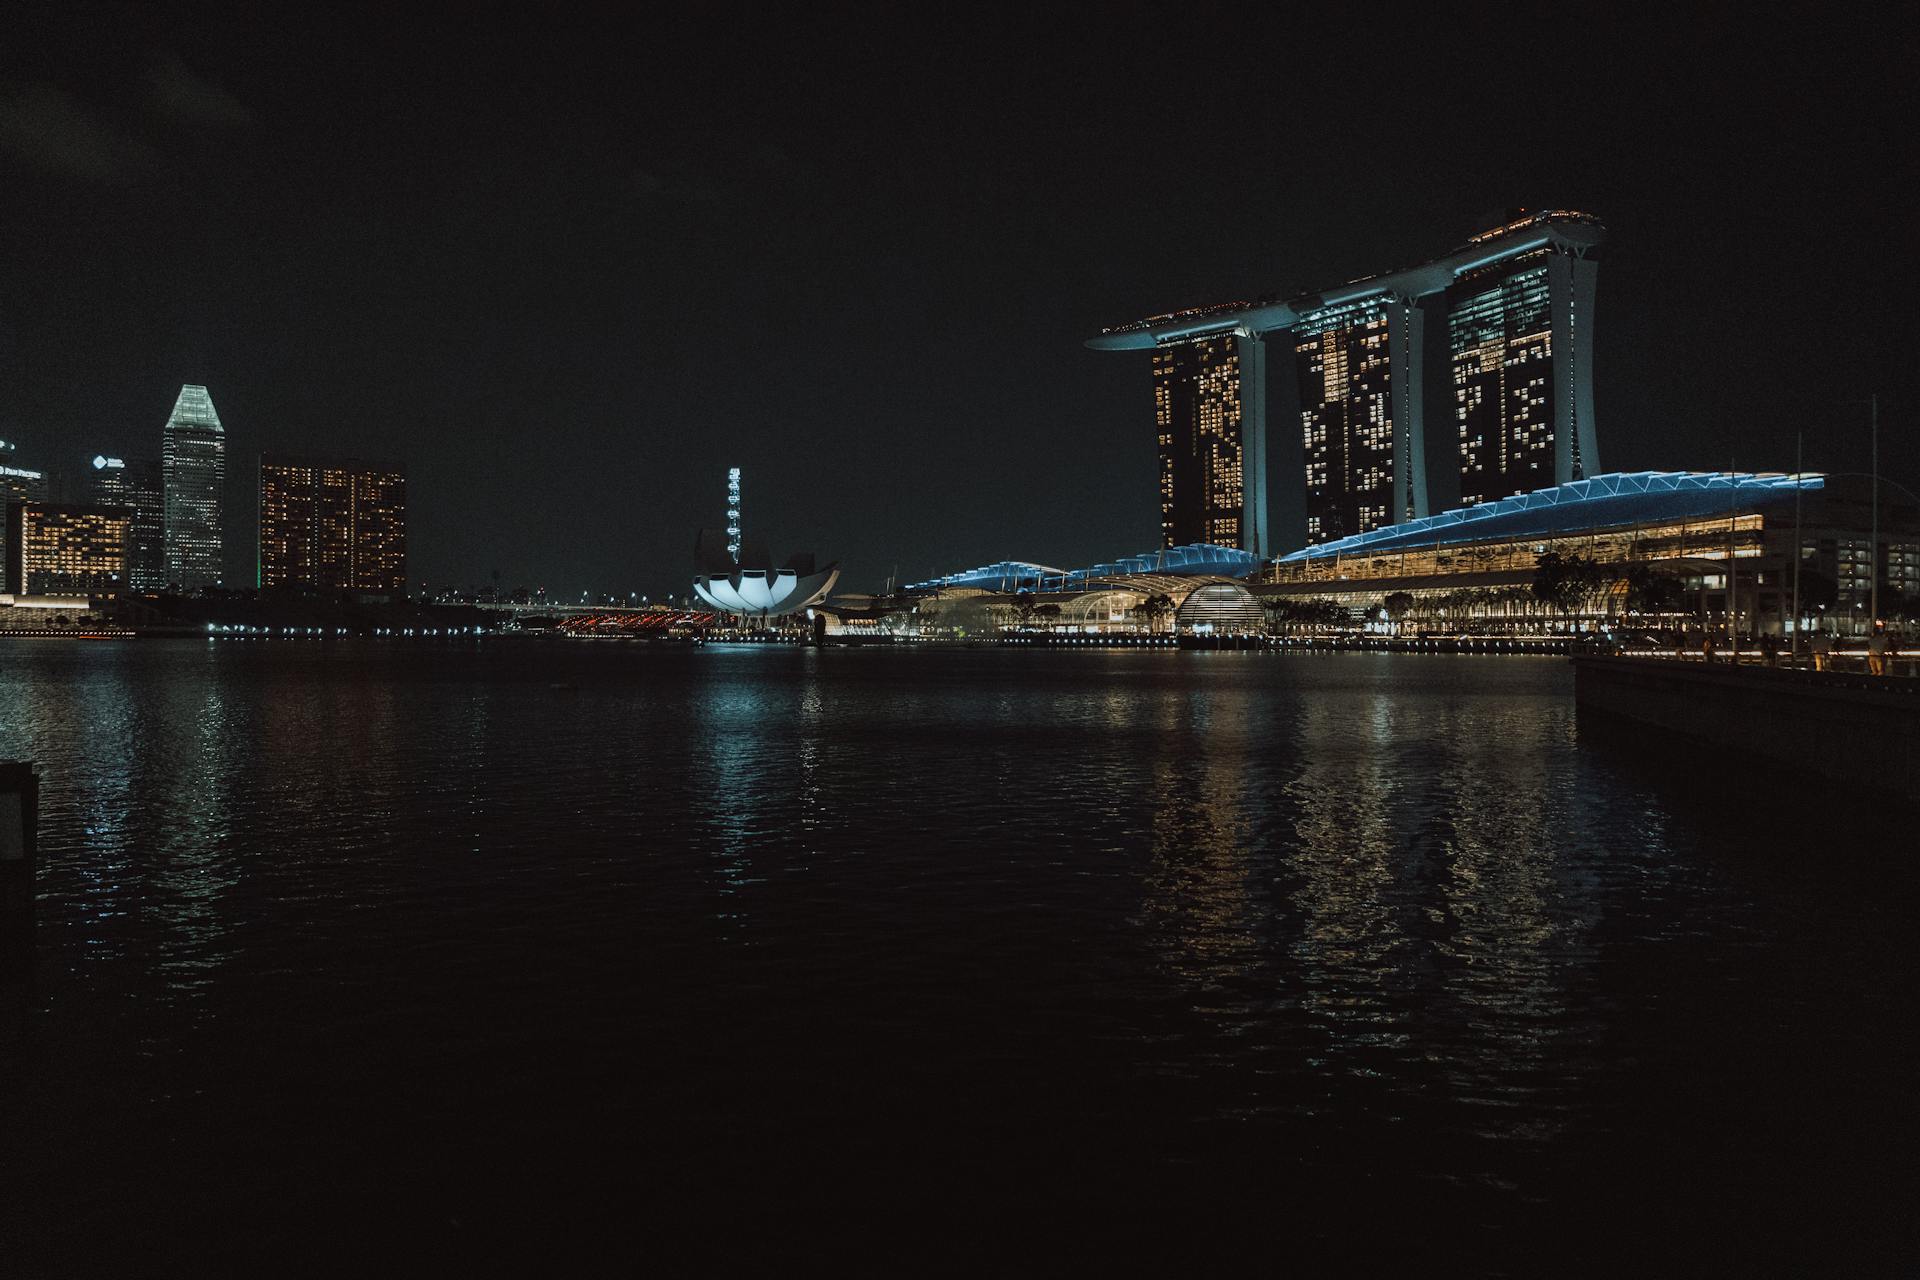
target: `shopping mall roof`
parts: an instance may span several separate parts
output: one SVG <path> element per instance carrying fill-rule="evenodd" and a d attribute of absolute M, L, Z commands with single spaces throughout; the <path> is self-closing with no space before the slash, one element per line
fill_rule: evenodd
<path fill-rule="evenodd" d="M 1294 552 L 1281 558 L 1283 564 L 1339 554 L 1368 554 L 1449 544 L 1571 535 L 1594 530 L 1723 516 L 1791 498 L 1795 491 L 1824 488 L 1824 477 L 1818 474 L 1655 472 L 1608 474 L 1384 527 Z"/>
<path fill-rule="evenodd" d="M 1150 589 L 1164 589 L 1154 579 L 1181 580 L 1200 578 L 1239 579 L 1253 573 L 1262 563 L 1259 557 L 1243 550 L 1210 544 L 1192 544 L 1115 560 L 1076 570 L 1062 570 L 1027 562 L 1005 561 L 911 585 L 908 590 L 936 590 L 944 588 L 971 588 L 994 592 L 1048 592 L 1081 591 L 1100 585 L 1137 585 Z"/>

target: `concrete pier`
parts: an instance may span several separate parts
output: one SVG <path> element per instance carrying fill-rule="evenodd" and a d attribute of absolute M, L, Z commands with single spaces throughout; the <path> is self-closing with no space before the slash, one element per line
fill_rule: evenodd
<path fill-rule="evenodd" d="M 1636 724 L 1665 740 L 1697 742 L 1747 759 L 1765 760 L 1810 777 L 1841 783 L 1854 790 L 1920 803 L 1920 680 L 1636 658 L 1575 657 L 1575 698 L 1580 711 Z"/>
<path fill-rule="evenodd" d="M 30 762 L 0 761 L 0 990 L 30 978 L 33 958 L 34 882 L 37 846 L 38 779 Z"/>

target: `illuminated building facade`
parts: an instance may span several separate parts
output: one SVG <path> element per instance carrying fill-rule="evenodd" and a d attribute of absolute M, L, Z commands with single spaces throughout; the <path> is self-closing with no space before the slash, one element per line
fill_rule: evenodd
<path fill-rule="evenodd" d="M 1868 625 L 1877 570 L 1883 619 L 1905 609 L 1907 600 L 1920 600 L 1920 504 L 1883 484 L 1878 514 L 1873 511 L 1870 482 L 1857 476 L 1830 482 L 1832 491 L 1824 502 L 1809 506 L 1802 521 L 1800 551 L 1804 571 L 1825 580 L 1834 596 L 1832 610 L 1838 630 L 1862 630 Z"/>
<path fill-rule="evenodd" d="M 1231 380 L 1241 404 L 1246 510 L 1265 518 L 1264 419 L 1251 416 L 1265 401 L 1264 366 L 1255 367 L 1263 334 L 1291 333 L 1299 385 L 1308 542 L 1321 544 L 1428 514 L 1427 419 L 1452 422 L 1463 501 L 1472 505 L 1598 473 L 1591 370 L 1597 252 L 1606 232 L 1587 214 L 1555 210 L 1516 216 L 1439 259 L 1308 295 L 1195 308 L 1110 328 L 1086 344 L 1098 350 L 1153 350 L 1164 542 L 1216 541 L 1267 553 L 1265 530 L 1239 541 L 1214 536 L 1226 519 L 1203 506 L 1212 478 L 1188 440 L 1203 441 L 1210 421 L 1199 412 Z M 1451 375 L 1451 413 L 1425 378 L 1430 314 L 1435 331 L 1444 325 Z M 1237 351 L 1240 358 L 1230 377 L 1219 372 Z M 1436 457 L 1431 466 L 1452 470 L 1456 460 Z"/>
<path fill-rule="evenodd" d="M 1598 470 L 1591 377 L 1595 259 L 1542 248 L 1465 274 L 1449 289 L 1448 325 L 1454 421 L 1458 439 L 1462 503 L 1472 505 L 1582 478 Z"/>
<path fill-rule="evenodd" d="M 302 585 L 320 589 L 403 596 L 406 582 L 406 478 L 400 465 L 351 459 L 310 459 L 268 455 L 261 458 L 259 470 L 259 534 L 256 584 L 262 587 Z"/>
<path fill-rule="evenodd" d="M 1359 614 L 1398 593 L 1459 620 L 1557 621 L 1560 614 L 1537 600 L 1532 589 L 1543 553 L 1576 556 L 1615 571 L 1614 583 L 1581 605 L 1581 615 L 1594 620 L 1622 612 L 1629 570 L 1648 571 L 1673 580 L 1679 595 L 1667 608 L 1677 616 L 1724 626 L 1729 558 L 1737 565 L 1738 613 L 1743 631 L 1782 634 L 1792 631 L 1796 540 L 1807 591 L 1801 602 L 1806 627 L 1846 633 L 1867 631 L 1875 518 L 1864 478 L 1738 473 L 1642 472 L 1604 475 L 1459 508 L 1295 551 L 1260 571 L 1261 593 L 1328 602 Z M 1905 596 L 1902 583 L 1920 584 L 1920 503 L 1887 500 L 1884 494 L 1877 517 L 1882 603 Z M 1828 581 L 1828 596 L 1816 592 L 1813 574 Z"/>
<path fill-rule="evenodd" d="M 43 472 L 12 465 L 10 461 L 15 447 L 6 441 L 0 441 L 0 511 L 15 502 L 46 502 L 49 497 L 49 477 Z M 0 564 L 5 563 L 6 546 L 9 538 L 10 521 L 0 521 Z"/>
<path fill-rule="evenodd" d="M 990 626 L 1030 625 L 1037 617 L 1045 616 L 1045 630 L 1074 634 L 1189 632 L 1240 634 L 1259 629 L 1260 609 L 1241 582 L 1261 569 L 1262 556 L 1209 543 L 1157 550 L 1075 569 L 1060 569 L 1026 561 L 1003 561 L 913 584 L 904 589 L 916 598 L 922 634 L 948 634 Z M 1053 607 L 1046 616 L 1021 610 L 1021 604 Z"/>
<path fill-rule="evenodd" d="M 1456 634 L 1596 627 L 1631 615 L 1650 627 L 1725 626 L 1731 561 L 1742 631 L 1778 635 L 1795 629 L 1795 540 L 1805 576 L 1800 627 L 1858 633 L 1869 628 L 1868 571 L 1877 528 L 1883 617 L 1919 621 L 1920 560 L 1920 502 L 1883 492 L 1876 511 L 1866 478 L 1766 473 L 1641 472 L 1608 474 L 1399 522 L 1267 560 L 1242 551 L 1204 545 L 1158 551 L 1068 571 L 1029 561 L 1004 561 L 908 585 L 923 625 L 979 627 L 990 612 L 998 625 L 1028 624 L 1041 603 L 1057 607 L 1045 627 L 1070 633 L 1159 632 L 1172 604 L 1179 630 L 1255 631 L 1290 622 L 1349 631 L 1405 601 L 1409 625 Z M 1542 600 L 1535 590 L 1543 556 L 1551 552 L 1605 569 L 1587 595 L 1571 606 Z M 1245 606 L 1248 593 L 1273 616 L 1270 622 Z"/>
<path fill-rule="evenodd" d="M 1158 450 L 1162 547 L 1204 544 L 1256 551 L 1264 544 L 1266 529 L 1264 379 L 1264 343 L 1256 336 L 1230 334 L 1196 341 L 1172 343 L 1153 350 L 1152 369 Z"/>
<path fill-rule="evenodd" d="M 89 500 L 94 506 L 124 510 L 132 517 L 127 572 L 127 588 L 136 591 L 158 591 L 165 587 L 167 580 L 165 556 L 163 491 L 160 463 L 150 460 L 125 460 L 98 454 L 93 458 Z"/>
<path fill-rule="evenodd" d="M 6 582 L 10 591 L 23 595 L 113 595 L 125 587 L 132 518 L 125 510 L 95 507 L 18 501 L 7 504 Z"/>
<path fill-rule="evenodd" d="M 1300 395 L 1305 464 L 1307 537 L 1310 543 L 1329 541 L 1428 513 L 1420 391 L 1424 313 L 1408 299 L 1375 297 L 1319 309 L 1304 316 L 1292 329 Z"/>
<path fill-rule="evenodd" d="M 223 493 L 225 477 L 225 441 L 223 428 L 205 386 L 183 385 L 163 433 L 163 485 L 165 573 L 169 583 L 185 591 L 218 584 L 223 576 Z"/>

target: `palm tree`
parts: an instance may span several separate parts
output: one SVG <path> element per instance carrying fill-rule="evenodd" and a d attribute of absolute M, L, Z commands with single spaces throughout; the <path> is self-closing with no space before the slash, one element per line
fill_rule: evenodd
<path fill-rule="evenodd" d="M 1581 607 L 1612 585 L 1613 574 L 1594 560 L 1575 554 L 1565 556 L 1549 551 L 1539 556 L 1531 589 L 1532 595 L 1567 620 Z"/>
<path fill-rule="evenodd" d="M 1395 626 L 1397 631 L 1402 621 L 1412 612 L 1415 602 L 1413 595 L 1405 591 L 1396 591 L 1387 595 L 1383 602 L 1383 609 L 1386 616 Z"/>
<path fill-rule="evenodd" d="M 1148 597 L 1139 607 L 1139 612 L 1148 619 L 1150 631 L 1159 631 L 1159 621 L 1174 614 L 1175 608 L 1169 595 L 1161 592 Z"/>

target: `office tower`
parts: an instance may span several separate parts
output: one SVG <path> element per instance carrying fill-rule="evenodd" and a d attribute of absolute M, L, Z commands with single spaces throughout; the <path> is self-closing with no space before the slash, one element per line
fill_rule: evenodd
<path fill-rule="evenodd" d="M 125 510 L 16 500 L 6 505 L 7 540 L 5 565 L 8 590 L 24 595 L 107 595 L 119 592 L 125 585 L 132 516 Z"/>
<path fill-rule="evenodd" d="M 218 584 L 223 576 L 223 539 L 224 431 L 205 386 L 183 385 L 163 433 L 163 483 L 165 570 L 169 584 L 186 591 Z"/>
<path fill-rule="evenodd" d="M 1447 293 L 1449 342 L 1463 505 L 1473 505 L 1596 474 L 1600 470 L 1594 424 L 1592 364 L 1596 259 L 1546 244 L 1460 274 Z"/>
<path fill-rule="evenodd" d="M 1378 295 L 1308 311 L 1293 327 L 1305 457 L 1308 543 L 1329 541 L 1428 513 L 1420 363 L 1425 314 L 1408 300 Z"/>
<path fill-rule="evenodd" d="M 1189 342 L 1171 343 L 1155 348 L 1152 358 L 1163 548 L 1203 543 L 1259 552 L 1264 542 L 1266 517 L 1265 466 L 1264 345 L 1258 337 L 1230 333 Z"/>
<path fill-rule="evenodd" d="M 160 462 L 150 460 L 126 460 L 96 454 L 92 461 L 92 475 L 87 500 L 94 506 L 126 510 L 132 515 L 126 584 L 132 591 L 155 591 L 163 589 L 167 582 L 164 533 L 164 511 Z"/>
<path fill-rule="evenodd" d="M 351 459 L 311 459 L 268 455 L 261 457 L 259 473 L 259 532 L 257 585 L 264 587 L 291 585 L 373 594 L 404 595 L 406 579 L 406 483 L 404 469 L 398 465 Z"/>
<path fill-rule="evenodd" d="M 16 452 L 14 444 L 0 440 L 0 510 L 5 510 L 8 504 L 15 502 L 46 502 L 50 497 L 48 476 L 43 472 L 13 465 L 12 460 Z M 4 563 L 11 521 L 0 521 L 0 563 Z"/>

